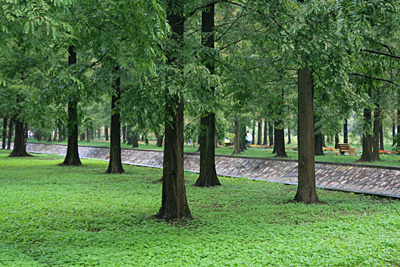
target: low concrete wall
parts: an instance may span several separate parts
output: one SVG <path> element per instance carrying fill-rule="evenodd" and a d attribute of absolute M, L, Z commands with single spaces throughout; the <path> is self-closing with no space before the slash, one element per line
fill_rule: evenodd
<path fill-rule="evenodd" d="M 316 179 L 317 187 L 328 189 L 373 194 L 400 198 L 400 168 L 390 167 L 373 167 L 366 165 L 350 164 L 328 163 L 316 163 Z M 249 178 L 296 185 L 298 176 L 297 169 L 298 165 L 296 160 L 282 160 L 258 158 L 252 158 L 232 156 L 215 156 L 217 174 L 221 176 L 238 177 L 247 177 Z M 144 166 L 162 168 L 163 158 L 163 152 L 137 149 L 122 149 L 121 155 L 123 163 Z M 66 153 L 66 146 L 53 144 L 39 144 L 29 143 L 27 146 L 27 151 L 37 153 L 55 154 L 64 156 Z M 88 147 L 80 146 L 79 151 L 80 157 L 85 158 L 92 158 L 109 160 L 109 147 Z M 195 153 L 185 153 L 184 162 L 184 167 L 186 171 L 199 172 L 199 155 Z"/>

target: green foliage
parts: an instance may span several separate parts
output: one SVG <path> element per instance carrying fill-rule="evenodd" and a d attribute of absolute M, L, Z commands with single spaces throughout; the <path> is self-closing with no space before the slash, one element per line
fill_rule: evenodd
<path fill-rule="evenodd" d="M 159 208 L 161 184 L 155 182 L 162 174 L 160 170 L 130 166 L 125 167 L 126 175 L 103 175 L 106 162 L 94 160 L 84 160 L 85 167 L 55 167 L 63 159 L 50 155 L 38 155 L 31 159 L 8 158 L 6 153 L 0 152 L 0 197 L 2 204 L 0 208 L 0 265 L 9 266 L 175 266 L 183 265 L 192 266 L 240 265 L 259 266 L 385 266 L 396 264 L 400 254 L 399 218 L 400 206 L 398 201 L 346 193 L 318 190 L 318 196 L 325 204 L 307 205 L 290 202 L 296 192 L 296 187 L 245 179 L 220 177 L 224 186 L 213 188 L 187 187 L 188 200 L 195 220 L 175 224 L 168 224 L 151 218 Z M 186 173 L 187 183 L 194 183 L 198 175 Z"/>

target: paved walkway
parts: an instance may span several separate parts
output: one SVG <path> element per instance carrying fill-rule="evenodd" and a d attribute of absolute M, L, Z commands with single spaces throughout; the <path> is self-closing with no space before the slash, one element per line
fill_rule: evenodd
<path fill-rule="evenodd" d="M 387 196 L 400 198 L 400 168 L 396 167 L 382 167 L 353 164 L 325 163 L 316 163 L 316 181 L 317 187 L 321 188 Z M 283 160 L 229 156 L 216 156 L 216 167 L 218 176 L 241 177 L 247 177 L 253 179 L 289 184 L 297 184 L 297 161 L 293 160 Z M 134 149 L 122 149 L 122 159 L 123 163 L 151 167 L 162 168 L 163 156 L 163 152 L 159 151 L 154 151 Z M 29 143 L 26 150 L 30 152 L 40 153 L 66 155 L 66 146 L 53 144 L 49 145 L 45 144 L 37 144 Z M 79 147 L 79 153 L 81 158 L 92 158 L 109 160 L 109 147 Z M 185 170 L 195 172 L 199 172 L 199 155 L 194 153 L 185 153 Z"/>

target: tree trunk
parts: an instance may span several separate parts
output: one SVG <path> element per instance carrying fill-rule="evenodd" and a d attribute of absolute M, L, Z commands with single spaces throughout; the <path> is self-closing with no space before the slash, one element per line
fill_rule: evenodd
<path fill-rule="evenodd" d="M 128 127 L 124 126 L 122 128 L 122 142 L 125 143 L 127 142 L 127 128 Z"/>
<path fill-rule="evenodd" d="M 164 136 L 161 134 L 157 134 L 159 135 L 155 135 L 157 136 L 157 140 L 156 145 L 157 147 L 161 147 L 163 146 L 163 142 Z"/>
<path fill-rule="evenodd" d="M 121 154 L 121 143 L 120 139 L 121 135 L 120 131 L 121 127 L 120 118 L 120 110 L 119 105 L 121 98 L 121 93 L 120 78 L 119 75 L 116 79 L 114 89 L 115 94 L 112 95 L 111 108 L 112 113 L 111 118 L 111 129 L 110 152 L 110 158 L 108 168 L 106 173 L 110 174 L 111 173 L 116 174 L 125 173 L 122 165 Z M 119 67 L 115 67 L 115 72 L 118 72 Z"/>
<path fill-rule="evenodd" d="M 299 152 L 298 167 L 298 186 L 296 195 L 294 200 L 308 204 L 319 202 L 316 191 L 315 172 L 314 145 L 314 117 L 313 100 L 314 98 L 312 74 L 306 66 L 305 68 L 298 71 L 298 148 Z"/>
<path fill-rule="evenodd" d="M 364 111 L 365 122 L 364 126 L 362 142 L 362 149 L 363 149 L 361 157 L 358 161 L 361 162 L 373 162 L 374 158 L 372 152 L 372 137 L 370 133 L 371 132 L 372 118 L 371 112 L 370 108 L 365 108 Z M 371 89 L 369 89 L 369 94 L 371 91 Z"/>
<path fill-rule="evenodd" d="M 58 140 L 57 139 L 58 132 L 57 131 L 57 127 L 54 132 L 53 142 L 54 141 Z"/>
<path fill-rule="evenodd" d="M 253 144 L 254 146 L 255 142 L 255 133 L 256 123 L 253 119 L 252 132 L 252 139 L 251 144 Z"/>
<path fill-rule="evenodd" d="M 264 137 L 263 144 L 264 146 L 268 146 L 268 126 L 267 119 L 264 119 Z"/>
<path fill-rule="evenodd" d="M 68 138 L 67 153 L 63 163 L 60 164 L 60 166 L 81 166 L 82 164 L 79 157 L 78 142 L 78 100 L 76 96 L 68 102 Z M 68 59 L 69 67 L 77 62 L 75 49 L 74 46 L 69 46 L 69 57 Z"/>
<path fill-rule="evenodd" d="M 108 127 L 103 128 L 106 130 L 104 130 L 105 132 L 105 140 L 108 141 L 109 141 L 109 131 Z"/>
<path fill-rule="evenodd" d="M 26 151 L 25 131 L 24 124 L 20 119 L 16 119 L 15 122 L 15 135 L 13 149 L 9 156 L 10 157 L 29 157 L 32 155 L 29 155 Z"/>
<path fill-rule="evenodd" d="M 15 117 L 11 117 L 9 121 L 8 135 L 7 150 L 11 150 L 11 145 L 13 133 L 13 127 L 15 119 Z"/>
<path fill-rule="evenodd" d="M 273 125 L 269 119 L 268 123 L 268 127 L 269 139 L 269 145 L 271 148 L 274 144 L 274 130 Z"/>
<path fill-rule="evenodd" d="M 335 149 L 338 149 L 339 148 L 338 143 L 339 145 L 339 135 L 337 134 L 335 134 Z"/>
<path fill-rule="evenodd" d="M 134 132 L 132 132 L 132 147 L 134 148 L 138 148 L 139 146 L 139 142 L 138 144 L 139 139 L 139 135 Z"/>
<path fill-rule="evenodd" d="M 64 135 L 65 137 L 65 126 L 59 126 L 58 130 L 59 128 L 58 142 L 62 142 L 63 140 Z"/>
<path fill-rule="evenodd" d="M 262 119 L 260 118 L 258 122 L 258 136 L 257 134 L 258 138 L 257 145 L 262 145 Z"/>
<path fill-rule="evenodd" d="M 383 131 L 382 120 L 380 120 L 379 130 L 380 142 L 380 150 L 385 150 L 384 147 L 384 140 Z"/>
<path fill-rule="evenodd" d="M 283 107 L 281 103 L 280 105 L 279 103 L 278 112 L 278 117 L 275 123 L 275 142 L 274 149 L 273 153 L 276 153 L 276 157 L 287 157 L 287 155 L 285 151 L 284 128 L 284 123 L 282 119 L 283 115 Z M 281 95 L 282 102 L 283 104 L 284 98 L 284 90 L 282 90 Z"/>
<path fill-rule="evenodd" d="M 132 126 L 128 126 L 127 129 L 127 145 L 133 145 L 134 134 L 136 133 L 132 132 Z"/>
<path fill-rule="evenodd" d="M 215 137 L 215 113 L 206 112 L 205 116 L 201 117 L 200 136 L 200 172 L 199 177 L 194 185 L 202 187 L 221 185 L 216 173 L 215 160 L 215 148 L 216 144 Z M 214 5 L 211 5 L 208 9 L 202 12 L 202 44 L 205 48 L 214 49 L 214 20 L 215 12 Z M 214 63 L 212 55 L 206 53 L 206 57 L 204 61 L 208 70 L 210 71 L 210 74 L 214 74 Z M 204 89 L 208 97 L 214 98 L 215 87 L 204 88 Z"/>
<path fill-rule="evenodd" d="M 233 155 L 238 154 L 240 154 L 242 152 L 241 149 L 241 142 L 240 129 L 240 125 L 239 120 L 236 120 L 235 123 L 235 131 L 234 144 L 234 148 Z"/>
<path fill-rule="evenodd" d="M 8 117 L 6 115 L 3 119 L 3 123 L 2 140 L 2 149 L 6 149 L 7 132 Z"/>
<path fill-rule="evenodd" d="M 321 127 L 317 127 L 317 130 L 316 128 L 314 134 L 315 152 L 315 156 L 322 156 L 324 155 L 323 146 L 323 136 L 321 132 Z M 319 118 L 318 116 L 314 114 L 314 125 L 316 125 L 319 120 Z"/>
<path fill-rule="evenodd" d="M 287 157 L 285 150 L 284 134 L 283 121 L 279 120 L 275 122 L 275 138 L 274 153 L 276 153 L 276 157 Z"/>
<path fill-rule="evenodd" d="M 288 144 L 291 144 L 291 134 L 290 127 L 288 127 Z"/>
<path fill-rule="evenodd" d="M 170 91 L 166 92 L 165 99 L 166 110 L 165 111 L 165 139 L 162 186 L 162 205 L 155 217 L 167 221 L 180 220 L 184 218 L 192 218 L 189 208 L 186 196 L 186 192 L 184 178 L 183 144 L 184 144 L 183 132 L 184 116 L 183 117 L 184 101 L 177 94 Z M 171 40 L 177 48 L 183 48 L 184 21 L 183 12 L 184 0 L 168 0 L 167 19 L 171 27 L 173 33 Z M 181 52 L 174 50 L 167 55 L 168 59 L 168 64 L 176 67 L 182 69 L 182 65 Z"/>
<path fill-rule="evenodd" d="M 379 161 L 380 160 L 379 151 L 379 143 L 380 137 L 379 133 L 380 123 L 380 108 L 378 103 L 376 106 L 376 108 L 374 113 L 373 128 L 373 157 L 375 161 Z"/>
<path fill-rule="evenodd" d="M 343 132 L 343 143 L 349 143 L 348 138 L 348 120 L 346 119 L 344 119 Z"/>
<path fill-rule="evenodd" d="M 395 144 L 395 137 L 396 133 L 395 124 L 395 119 L 393 119 L 392 124 L 392 139 L 393 141 L 392 146 L 396 145 Z"/>

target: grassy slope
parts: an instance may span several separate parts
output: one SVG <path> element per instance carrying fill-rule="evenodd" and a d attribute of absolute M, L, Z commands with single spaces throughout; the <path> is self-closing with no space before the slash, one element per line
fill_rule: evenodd
<path fill-rule="evenodd" d="M 319 198 L 326 204 L 306 205 L 289 202 L 294 198 L 296 187 L 244 179 L 220 178 L 223 186 L 214 188 L 196 188 L 192 186 L 197 176 L 186 172 L 188 201 L 195 220 L 180 224 L 170 225 L 152 218 L 161 205 L 161 184 L 153 182 L 161 177 L 161 170 L 125 165 L 126 175 L 104 175 L 108 163 L 97 160 L 83 160 L 84 167 L 57 167 L 63 158 L 45 155 L 27 159 L 8 158 L 6 153 L 0 151 L 0 266 L 247 266 L 397 266 L 400 259 L 400 204 L 398 200 L 384 199 L 338 192 L 318 190 Z"/>

